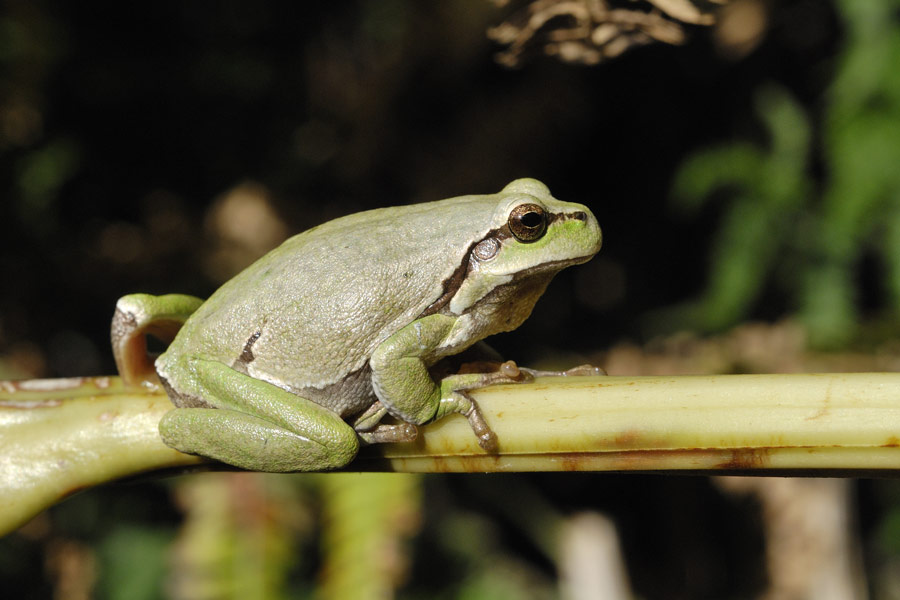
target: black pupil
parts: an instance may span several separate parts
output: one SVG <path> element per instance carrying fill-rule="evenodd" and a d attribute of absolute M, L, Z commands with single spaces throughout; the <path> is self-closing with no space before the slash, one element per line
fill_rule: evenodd
<path fill-rule="evenodd" d="M 530 212 L 523 214 L 520 220 L 521 224 L 527 228 L 533 229 L 540 227 L 542 221 L 542 217 L 539 213 L 535 212 Z"/>

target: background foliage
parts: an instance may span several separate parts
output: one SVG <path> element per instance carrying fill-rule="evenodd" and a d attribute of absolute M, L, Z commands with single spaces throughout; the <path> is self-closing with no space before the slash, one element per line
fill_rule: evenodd
<path fill-rule="evenodd" d="M 524 327 L 493 342 L 504 354 L 525 364 L 604 362 L 613 373 L 896 368 L 894 334 L 900 309 L 900 41 L 895 0 L 736 2 L 715 28 L 690 28 L 684 46 L 649 45 L 589 68 L 532 53 L 513 69 L 500 66 L 485 32 L 514 10 L 472 0 L 432 3 L 386 0 L 304 3 L 261 1 L 122 3 L 5 0 L 0 12 L 0 378 L 112 373 L 107 331 L 116 297 L 135 291 L 205 294 L 291 233 L 364 208 L 498 190 L 513 177 L 537 176 L 559 197 L 589 204 L 604 228 L 605 248 L 595 260 L 560 276 Z M 767 588 L 762 514 L 755 500 L 727 494 L 703 478 L 560 474 L 408 478 L 347 476 L 208 475 L 107 487 L 77 495 L 0 542 L 0 582 L 26 597 L 217 597 L 346 596 L 346 590 L 395 590 L 408 597 L 556 597 L 566 573 L 564 532 L 585 513 L 608 515 L 617 526 L 633 591 L 646 598 L 754 597 Z M 895 598 L 900 493 L 894 483 L 861 481 L 855 487 L 857 526 L 868 588 L 878 597 Z M 749 319 L 772 323 L 787 317 L 802 323 L 743 330 L 701 343 L 693 332 L 718 333 Z M 806 354 L 803 340 L 843 352 L 828 363 Z M 366 574 L 345 565 L 378 565 Z"/>

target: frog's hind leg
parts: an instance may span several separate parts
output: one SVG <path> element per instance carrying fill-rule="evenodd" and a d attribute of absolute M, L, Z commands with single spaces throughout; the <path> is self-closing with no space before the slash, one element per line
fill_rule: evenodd
<path fill-rule="evenodd" d="M 274 472 L 323 470 L 341 467 L 353 459 L 359 447 L 359 440 L 355 431 L 334 412 L 276 386 L 241 373 L 219 362 L 199 359 L 186 359 L 185 364 L 192 373 L 197 388 L 189 391 L 204 399 L 212 408 L 177 408 L 164 415 L 158 428 L 166 444 L 183 452 L 205 456 L 245 469 Z"/>
<path fill-rule="evenodd" d="M 352 453 L 338 447 L 336 452 L 333 444 L 310 439 L 288 430 L 275 427 L 269 422 L 245 413 L 225 409 L 184 408 L 171 411 L 165 415 L 160 423 L 160 431 L 166 444 L 183 452 L 205 456 L 244 469 L 269 472 L 313 471 L 337 468 L 352 460 L 358 441 L 353 437 Z"/>

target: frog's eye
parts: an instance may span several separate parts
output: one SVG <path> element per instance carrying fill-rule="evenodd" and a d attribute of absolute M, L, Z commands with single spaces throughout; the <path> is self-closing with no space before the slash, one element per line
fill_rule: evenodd
<path fill-rule="evenodd" d="M 533 242 L 542 237 L 546 230 L 546 214 L 544 210 L 540 205 L 534 204 L 522 204 L 515 207 L 510 213 L 508 220 L 508 225 L 510 230 L 516 239 L 524 243 Z"/>

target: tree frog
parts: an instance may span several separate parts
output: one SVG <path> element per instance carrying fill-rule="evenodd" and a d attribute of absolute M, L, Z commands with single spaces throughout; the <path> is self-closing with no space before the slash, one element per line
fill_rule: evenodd
<path fill-rule="evenodd" d="M 113 348 L 122 377 L 133 379 L 139 352 L 146 357 L 145 332 L 175 339 L 155 361 L 155 374 L 176 408 L 163 416 L 158 428 L 164 443 L 181 451 L 208 457 L 245 469 L 276 472 L 321 470 L 342 467 L 356 455 L 360 442 L 409 441 L 416 437 L 418 426 L 457 412 L 466 416 L 485 451 L 496 450 L 498 441 L 467 391 L 487 384 L 522 380 L 523 374 L 511 361 L 495 372 L 454 374 L 435 380 L 440 362 L 469 348 L 490 334 L 516 329 L 528 316 L 553 276 L 564 267 L 586 262 L 600 250 L 602 236 L 598 222 L 587 206 L 556 200 L 545 185 L 535 179 L 517 179 L 496 194 L 463 196 L 434 202 L 371 210 L 333 220 L 294 236 L 231 279 L 205 301 L 185 295 L 152 296 L 138 293 L 119 299 L 112 329 Z"/>

